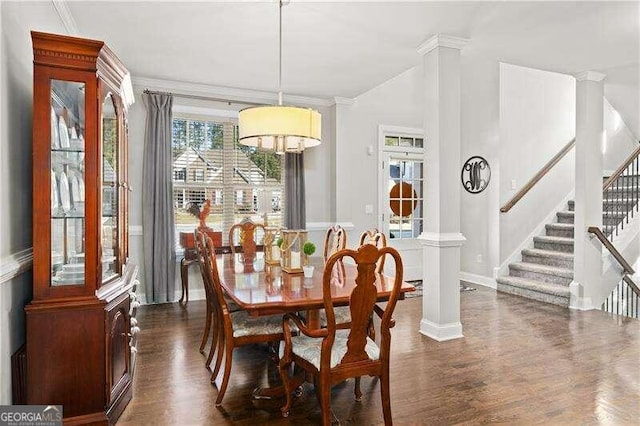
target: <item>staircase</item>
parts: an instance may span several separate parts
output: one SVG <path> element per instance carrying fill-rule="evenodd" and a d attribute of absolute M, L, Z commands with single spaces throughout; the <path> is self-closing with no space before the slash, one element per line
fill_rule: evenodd
<path fill-rule="evenodd" d="M 522 261 L 509 264 L 509 276 L 497 277 L 497 287 L 498 291 L 504 292 L 540 301 L 568 307 L 570 300 L 569 284 L 573 281 L 574 219 L 574 203 L 570 201 L 566 211 L 560 211 L 556 213 L 557 223 L 550 223 L 545 226 L 546 235 L 534 237 L 534 248 L 522 250 Z"/>
<path fill-rule="evenodd" d="M 534 248 L 522 250 L 522 261 L 509 264 L 509 275 L 496 278 L 498 291 L 504 292 L 540 301 L 568 307 L 570 302 L 569 284 L 573 281 L 574 221 L 574 209 L 576 203 L 572 200 L 568 202 L 567 210 L 556 212 L 557 222 L 545 224 L 545 235 L 533 237 Z M 602 230 L 609 239 L 613 238 L 619 224 L 624 225 L 624 221 L 634 209 L 621 208 L 621 206 L 636 206 L 638 201 L 638 192 L 630 189 L 637 189 L 640 176 L 623 176 L 622 184 L 610 187 L 603 193 L 603 223 Z"/>

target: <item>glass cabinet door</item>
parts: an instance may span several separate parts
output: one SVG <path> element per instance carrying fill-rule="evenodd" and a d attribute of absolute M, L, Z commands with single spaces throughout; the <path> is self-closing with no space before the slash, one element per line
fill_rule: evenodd
<path fill-rule="evenodd" d="M 121 193 L 120 189 L 119 168 L 119 129 L 118 116 L 114 100 L 110 94 L 105 97 L 102 107 L 101 125 L 102 129 L 102 191 L 101 242 L 102 256 L 101 260 L 102 266 L 102 282 L 105 282 L 120 274 L 120 250 L 119 243 L 120 229 L 119 210 L 120 212 L 119 198 Z"/>
<path fill-rule="evenodd" d="M 59 80 L 51 80 L 50 96 L 51 100 L 50 117 L 51 133 L 51 252 L 51 286 L 64 286 L 83 285 L 85 281 L 85 143 L 84 139 L 85 127 L 85 83 Z"/>

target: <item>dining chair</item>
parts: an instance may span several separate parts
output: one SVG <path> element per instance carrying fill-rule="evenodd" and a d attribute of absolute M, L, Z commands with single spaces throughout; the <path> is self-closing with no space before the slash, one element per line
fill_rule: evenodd
<path fill-rule="evenodd" d="M 210 290 L 210 286 L 206 285 L 208 277 L 206 276 L 203 258 L 206 246 L 205 233 L 196 229 L 194 233 L 196 260 L 199 265 L 203 281 L 205 292 L 206 307 L 205 320 L 205 326 L 199 350 L 203 355 L 210 335 L 212 336 L 211 343 L 206 361 L 204 366 L 209 367 L 211 363 L 219 341 L 220 329 L 220 325 L 217 320 L 217 316 L 214 312 L 216 305 L 214 296 Z M 229 311 L 235 312 L 243 309 L 238 305 L 225 293 L 224 295 Z"/>
<path fill-rule="evenodd" d="M 283 416 L 288 418 L 292 403 L 293 384 L 289 372 L 292 362 L 313 377 L 321 407 L 323 425 L 329 425 L 331 421 L 331 386 L 350 378 L 355 378 L 355 399 L 360 400 L 362 396 L 359 377 L 365 375 L 379 377 L 384 419 L 386 425 L 392 425 L 390 401 L 389 374 L 391 336 L 390 329 L 396 325 L 392 315 L 399 296 L 403 277 L 403 265 L 399 253 L 391 247 L 378 248 L 370 244 L 364 244 L 356 250 L 347 249 L 334 253 L 328 260 L 325 266 L 323 278 L 323 303 L 328 319 L 326 328 L 316 329 L 309 329 L 300 317 L 294 314 L 286 314 L 283 319 L 284 341 L 280 346 L 280 358 L 279 369 L 286 392 L 286 403 L 281 409 Z M 352 258 L 357 266 L 357 276 L 350 296 L 351 328 L 338 330 L 332 300 L 332 283 L 335 265 L 347 257 Z M 395 263 L 395 273 L 389 299 L 384 309 L 376 304 L 378 284 L 384 277 L 375 271 L 380 257 L 389 254 Z M 380 345 L 368 337 L 369 319 L 374 313 L 381 318 L 380 331 Z M 299 335 L 294 335 L 293 330 L 299 331 Z"/>
<path fill-rule="evenodd" d="M 387 240 L 385 234 L 381 232 L 376 228 L 372 228 L 363 232 L 360 237 L 359 245 L 371 244 L 379 248 L 383 248 L 387 246 Z M 378 273 L 382 273 L 384 268 L 385 257 L 383 254 L 378 261 L 376 272 Z"/>
<path fill-rule="evenodd" d="M 262 235 L 265 235 L 265 226 L 262 224 L 257 224 L 247 218 L 239 223 L 232 226 L 229 231 L 229 243 L 232 255 L 239 252 L 243 253 L 245 257 L 254 257 L 257 250 L 256 236 L 257 230 L 262 229 Z M 238 236 L 238 240 L 236 240 L 236 236 Z"/>
<path fill-rule="evenodd" d="M 219 276 L 213 243 L 209 236 L 205 236 L 204 252 L 201 258 L 206 275 L 205 286 L 209 286 L 209 291 L 214 302 L 212 306 L 213 315 L 216 317 L 212 324 L 218 324 L 217 342 L 212 343 L 217 347 L 216 361 L 211 377 L 211 381 L 214 385 L 224 361 L 224 366 L 222 380 L 218 389 L 218 393 L 215 403 L 216 407 L 221 404 L 227 388 L 231 372 L 234 349 L 248 344 L 278 342 L 283 339 L 282 316 L 276 315 L 251 318 L 245 310 L 231 312 L 225 299 Z"/>
<path fill-rule="evenodd" d="M 328 228 L 326 232 L 323 253 L 323 258 L 325 263 L 329 257 L 336 252 L 346 248 L 347 240 L 347 235 L 345 230 L 339 225 L 337 224 Z M 337 307 L 335 310 L 338 323 L 343 323 L 348 324 L 350 321 L 350 315 L 347 307 Z M 326 326 L 326 313 L 321 309 L 319 317 L 321 326 Z"/>
<path fill-rule="evenodd" d="M 339 225 L 337 224 L 327 229 L 324 246 L 323 252 L 323 256 L 324 262 L 334 253 L 338 251 L 342 250 L 346 248 L 347 240 L 347 235 L 345 230 Z"/>

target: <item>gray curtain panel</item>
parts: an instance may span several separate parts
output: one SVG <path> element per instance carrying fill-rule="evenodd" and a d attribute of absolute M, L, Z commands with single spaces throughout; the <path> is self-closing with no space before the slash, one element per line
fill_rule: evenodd
<path fill-rule="evenodd" d="M 170 94 L 144 93 L 143 99 L 147 112 L 144 145 L 142 201 L 143 205 L 143 237 L 145 286 L 147 303 L 173 302 L 175 297 L 175 233 L 173 203 L 172 164 L 172 106 L 173 98 Z"/>
<path fill-rule="evenodd" d="M 285 153 L 285 199 L 286 205 L 284 209 L 285 217 L 285 226 L 289 229 L 306 229 L 305 200 L 304 153 Z"/>

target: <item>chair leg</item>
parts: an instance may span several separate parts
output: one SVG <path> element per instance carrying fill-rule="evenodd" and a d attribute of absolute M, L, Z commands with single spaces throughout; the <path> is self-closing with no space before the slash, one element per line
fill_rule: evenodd
<path fill-rule="evenodd" d="M 211 328 L 211 311 L 210 306 L 208 301 L 207 300 L 206 313 L 206 320 L 204 332 L 199 350 L 201 354 L 204 354 L 204 349 L 208 340 Z M 210 362 L 210 360 L 207 364 L 207 366 Z"/>
<path fill-rule="evenodd" d="M 322 416 L 322 422 L 323 426 L 330 426 L 332 421 L 331 404 L 331 393 L 330 383 L 328 379 L 320 378 L 319 383 L 319 389 L 317 389 L 319 393 Z"/>
<path fill-rule="evenodd" d="M 390 399 L 389 376 L 389 372 L 388 368 L 383 367 L 381 376 L 380 377 L 380 385 L 382 404 L 385 426 L 389 426 L 392 425 L 392 421 Z"/>
<path fill-rule="evenodd" d="M 280 375 L 285 391 L 285 405 L 281 409 L 282 416 L 286 418 L 289 416 L 292 403 L 292 392 L 289 373 L 291 363 L 286 363 L 282 360 L 278 365 Z"/>
<path fill-rule="evenodd" d="M 219 346 L 221 338 L 221 333 L 217 325 L 217 321 L 213 321 L 212 328 L 212 339 L 210 348 L 208 356 L 206 362 L 205 366 L 208 367 L 210 366 L 214 355 Z"/>
<path fill-rule="evenodd" d="M 355 380 L 354 392 L 356 401 L 359 402 L 362 400 L 362 395 L 361 388 L 360 383 L 361 385 L 361 377 L 356 377 Z"/>
<path fill-rule="evenodd" d="M 228 342 L 225 342 L 225 366 L 223 374 L 222 383 L 218 391 L 218 395 L 215 404 L 217 406 L 221 405 L 221 403 L 227 388 L 231 370 L 232 365 L 233 353 L 233 342 L 232 341 Z"/>
<path fill-rule="evenodd" d="M 215 382 L 221 367 L 225 350 L 226 341 L 224 333 L 220 330 L 219 330 L 216 348 L 216 360 L 213 371 L 211 377 L 211 383 Z"/>

